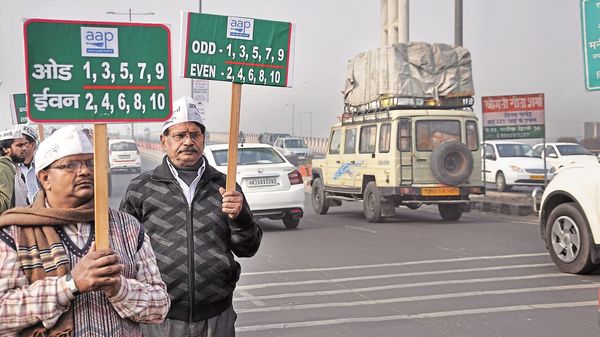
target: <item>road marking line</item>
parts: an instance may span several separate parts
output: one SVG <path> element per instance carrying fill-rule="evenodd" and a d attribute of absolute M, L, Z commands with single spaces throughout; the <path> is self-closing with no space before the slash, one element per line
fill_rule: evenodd
<path fill-rule="evenodd" d="M 346 225 L 344 226 L 347 228 L 353 229 L 370 233 L 375 234 L 377 234 L 377 232 L 372 230 L 367 229 L 359 227 L 352 226 Z"/>
<path fill-rule="evenodd" d="M 312 291 L 292 293 L 285 293 L 266 295 L 253 296 L 252 298 L 238 297 L 234 296 L 234 301 L 243 301 L 260 300 L 277 299 L 295 297 L 305 297 L 331 295 L 366 292 L 375 291 L 395 289 L 424 287 L 428 286 L 447 285 L 462 284 L 479 283 L 536 279 L 541 278 L 564 277 L 573 277 L 573 274 L 557 273 L 551 274 L 540 274 L 521 276 L 499 277 L 472 279 L 450 280 L 445 280 L 425 282 L 404 284 L 399 284 L 359 288 L 347 288 L 334 290 L 318 291 Z"/>
<path fill-rule="evenodd" d="M 446 259 L 440 259 L 413 261 L 380 264 L 362 265 L 358 265 L 334 267 L 309 268 L 301 269 L 294 269 L 270 271 L 254 272 L 244 272 L 241 276 L 268 275 L 273 274 L 300 273 L 325 271 L 346 270 L 372 268 L 383 268 L 399 266 L 418 265 L 424 264 L 445 263 L 459 262 L 481 260 L 511 259 L 514 258 L 529 257 L 548 256 L 547 252 L 542 253 L 536 253 L 489 256 L 482 256 Z"/>
<path fill-rule="evenodd" d="M 474 309 L 469 309 L 450 311 L 445 311 L 415 314 L 410 315 L 406 314 L 374 317 L 359 317 L 343 318 L 324 320 L 306 321 L 244 326 L 237 326 L 235 331 L 239 332 L 294 328 L 310 327 L 335 325 L 353 323 L 362 323 L 417 319 L 438 318 L 466 315 L 485 314 L 546 309 L 572 308 L 579 307 L 595 307 L 598 301 L 583 301 L 581 302 L 571 302 L 536 304 L 497 307 Z"/>
<path fill-rule="evenodd" d="M 583 284 L 579 285 L 551 286 L 546 287 L 524 288 L 478 291 L 440 294 L 381 299 L 382 300 L 372 300 L 345 302 L 337 302 L 291 305 L 268 307 L 263 307 L 248 309 L 236 309 L 236 313 L 247 313 L 270 312 L 288 310 L 295 310 L 314 309 L 340 307 L 348 307 L 372 305 L 409 302 L 413 302 L 444 299 L 491 295 L 502 295 L 523 293 L 542 292 L 550 291 L 571 290 L 598 288 L 598 284 Z"/>
<path fill-rule="evenodd" d="M 436 275 L 444 274 L 463 273 L 483 271 L 488 271 L 512 269 L 543 267 L 553 266 L 553 263 L 543 263 L 541 264 L 534 264 L 512 265 L 488 267 L 443 270 L 416 272 L 412 272 L 388 274 L 363 276 L 340 278 L 321 279 L 301 281 L 278 282 L 247 285 L 238 285 L 236 289 L 242 289 L 246 290 L 251 289 L 259 289 L 271 287 L 314 284 L 329 283 L 345 282 L 380 279 L 415 276 Z"/>
<path fill-rule="evenodd" d="M 249 301 L 253 304 L 258 307 L 264 307 L 265 305 L 264 301 L 256 300 L 255 301 L 254 296 L 253 296 L 248 292 L 244 290 L 238 289 L 235 290 L 242 296 L 249 299 Z"/>

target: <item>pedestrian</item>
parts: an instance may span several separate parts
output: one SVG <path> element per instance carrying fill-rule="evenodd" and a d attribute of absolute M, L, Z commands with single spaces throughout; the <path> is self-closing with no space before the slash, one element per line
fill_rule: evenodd
<path fill-rule="evenodd" d="M 17 168 L 16 164 L 21 163 L 25 160 L 26 154 L 24 150 L 27 146 L 28 142 L 23 136 L 20 130 L 13 128 L 0 132 L 0 214 L 7 210 L 16 206 L 24 206 L 28 204 L 27 197 L 27 188 L 25 179 Z"/>
<path fill-rule="evenodd" d="M 25 124 L 21 124 L 16 127 L 21 131 L 23 136 L 27 141 L 27 145 L 22 150 L 25 154 L 24 162 L 16 164 L 21 174 L 22 173 L 26 183 L 28 204 L 31 204 L 35 195 L 39 189 L 38 179 L 35 173 L 35 168 L 34 155 L 37 147 L 38 135 L 31 126 Z"/>
<path fill-rule="evenodd" d="M 185 97 L 175 102 L 172 117 L 164 123 L 160 140 L 166 153 L 161 164 L 151 171 L 145 172 L 131 181 L 119 208 L 133 215 L 144 224 L 157 254 L 158 265 L 171 297 L 171 308 L 162 326 L 143 326 L 144 336 L 151 337 L 184 336 L 220 337 L 235 336 L 235 321 L 237 317 L 232 306 L 233 292 L 240 274 L 240 266 L 233 256 L 252 257 L 258 249 L 262 236 L 262 231 L 252 214 L 239 186 L 236 191 L 225 191 L 226 176 L 209 165 L 203 156 L 205 128 L 203 118 L 191 98 Z"/>
<path fill-rule="evenodd" d="M 71 125 L 58 130 L 40 144 L 35 156 L 36 172 L 42 188 L 30 207 L 16 207 L 5 212 L 0 218 L 0 336 L 32 336 L 141 337 L 140 323 L 161 323 L 169 309 L 169 298 L 147 235 L 139 222 L 128 214 L 115 210 L 109 209 L 109 249 L 96 249 L 94 241 L 94 215 L 93 148 L 87 137 Z"/>

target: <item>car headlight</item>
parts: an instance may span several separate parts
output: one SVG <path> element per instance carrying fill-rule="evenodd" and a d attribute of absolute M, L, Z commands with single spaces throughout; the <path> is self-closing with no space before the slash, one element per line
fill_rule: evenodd
<path fill-rule="evenodd" d="M 521 167 L 514 165 L 510 165 L 509 167 L 512 171 L 517 172 L 524 173 L 524 171 Z"/>

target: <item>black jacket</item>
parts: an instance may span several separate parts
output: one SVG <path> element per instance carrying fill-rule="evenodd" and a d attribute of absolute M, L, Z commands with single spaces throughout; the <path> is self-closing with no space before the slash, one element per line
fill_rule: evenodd
<path fill-rule="evenodd" d="M 233 292 L 240 273 L 240 266 L 234 259 L 233 253 L 239 257 L 252 257 L 258 249 L 262 236 L 262 230 L 253 217 L 248 205 L 245 201 L 240 215 L 233 221 L 221 211 L 222 198 L 219 192 L 219 187 L 225 187 L 226 176 L 207 164 L 204 172 L 198 184 L 190 208 L 179 184 L 168 167 L 165 156 L 161 165 L 150 171 L 144 173 L 132 180 L 120 205 L 121 210 L 131 214 L 144 224 L 145 229 L 150 237 L 162 278 L 167 285 L 168 292 L 171 297 L 171 307 L 167 318 L 185 321 L 199 321 L 213 317 L 221 313 L 231 305 Z"/>

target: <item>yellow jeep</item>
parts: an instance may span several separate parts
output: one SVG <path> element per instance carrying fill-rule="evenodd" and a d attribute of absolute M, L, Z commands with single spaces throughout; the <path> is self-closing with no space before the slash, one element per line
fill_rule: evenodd
<path fill-rule="evenodd" d="M 410 99 L 402 101 L 396 98 L 384 108 L 364 111 L 346 111 L 339 122 L 332 126 L 325 158 L 313 160 L 312 173 L 312 205 L 317 214 L 326 214 L 330 206 L 340 206 L 343 201 L 362 201 L 365 218 L 371 222 L 380 222 L 386 217 L 395 215 L 395 208 L 402 205 L 414 210 L 425 204 L 436 204 L 443 220 L 458 220 L 464 211 L 469 211 L 469 194 L 484 194 L 482 175 L 478 119 L 471 108 L 473 97 L 462 97 L 452 99 L 439 100 Z"/>

